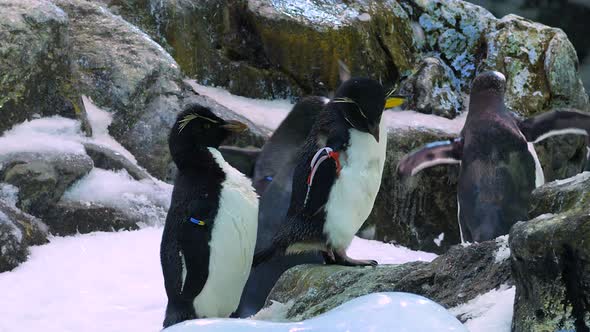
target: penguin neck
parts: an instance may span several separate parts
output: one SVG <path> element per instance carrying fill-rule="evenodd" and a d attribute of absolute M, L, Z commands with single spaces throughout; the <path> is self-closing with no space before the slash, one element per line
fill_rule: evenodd
<path fill-rule="evenodd" d="M 469 113 L 473 115 L 496 114 L 506 113 L 506 110 L 504 106 L 504 98 L 503 94 L 499 94 L 493 91 L 484 91 L 478 93 L 471 96 L 469 106 Z"/>
<path fill-rule="evenodd" d="M 209 148 L 217 149 L 217 147 L 211 147 L 195 145 L 185 146 L 183 149 L 175 151 L 175 152 L 172 156 L 174 161 L 176 165 L 179 170 L 185 170 L 189 169 L 194 170 L 203 170 L 212 168 L 217 167 L 217 163 L 211 152 L 210 153 Z"/>

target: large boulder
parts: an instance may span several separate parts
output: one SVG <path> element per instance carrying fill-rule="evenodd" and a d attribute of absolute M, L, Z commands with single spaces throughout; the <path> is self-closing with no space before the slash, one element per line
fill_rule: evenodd
<path fill-rule="evenodd" d="M 38 219 L 21 211 L 15 205 L 18 198 L 18 189 L 11 185 L 4 183 L 0 183 L 0 272 L 10 270 L 26 260 L 29 252 L 28 249 L 30 245 L 39 245 L 47 242 L 47 226 Z"/>
<path fill-rule="evenodd" d="M 285 317 L 291 320 L 301 320 L 316 316 L 356 297 L 375 292 L 400 291 L 422 295 L 433 300 L 447 308 L 456 306 L 502 285 L 511 284 L 507 245 L 507 238 L 503 237 L 496 240 L 468 246 L 457 246 L 430 263 L 420 262 L 413 262 L 400 265 L 382 265 L 375 267 L 362 268 L 338 266 L 314 265 L 301 265 L 290 269 L 280 278 L 267 299 L 267 306 L 273 301 L 284 303 L 292 302 Z"/>
<path fill-rule="evenodd" d="M 588 263 L 590 259 L 590 246 L 587 240 L 590 236 L 590 212 L 588 205 L 590 182 L 589 177 L 590 173 L 583 173 L 571 179 L 551 183 L 534 191 L 531 214 L 544 213 L 531 220 L 515 224 L 510 233 L 511 264 L 514 281 L 516 285 L 516 293 L 512 331 L 588 331 L 590 327 L 590 268 Z"/>
<path fill-rule="evenodd" d="M 22 210 L 37 216 L 41 216 L 53 207 L 59 200 L 69 186 L 89 172 L 93 166 L 92 159 L 84 154 L 57 152 L 24 152 L 0 155 L 0 163 L 2 167 L 0 171 L 0 181 L 15 185 L 19 190 L 19 199 L 17 205 Z"/>
<path fill-rule="evenodd" d="M 203 83 L 224 86 L 234 93 L 255 97 L 286 97 L 307 94 L 322 94 L 336 88 L 338 84 L 338 59 L 344 60 L 355 74 L 382 78 L 388 82 L 396 82 L 400 74 L 407 73 L 412 68 L 415 55 L 412 30 L 406 13 L 397 2 L 374 2 L 354 1 L 348 2 L 317 0 L 304 3 L 249 0 L 230 1 L 222 0 L 202 2 L 167 0 L 159 2 L 149 10 L 145 0 L 125 1 L 104 0 L 111 8 L 149 32 L 155 38 L 164 37 L 174 57 L 186 73 Z"/>
<path fill-rule="evenodd" d="M 411 126 L 413 127 L 389 128 L 387 153 L 381 186 L 372 211 L 363 228 L 374 234 L 372 238 L 382 241 L 397 243 L 413 249 L 439 253 L 446 252 L 451 246 L 460 242 L 459 226 L 457 220 L 457 188 L 459 169 L 458 165 L 442 165 L 423 170 L 415 176 L 403 181 L 399 177 L 397 173 L 397 166 L 402 157 L 429 142 L 449 139 L 457 136 L 457 133 L 427 127 Z"/>
<path fill-rule="evenodd" d="M 0 74 L 0 133 L 18 123 L 38 115 L 45 116 L 57 114 L 73 118 L 84 118 L 83 107 L 75 86 L 71 71 L 72 61 L 68 28 L 68 15 L 50 1 L 44 0 L 7 0 L 0 3 Z"/>
<path fill-rule="evenodd" d="M 588 109 L 588 96 L 585 92 L 578 71 L 578 60 L 574 49 L 562 30 L 529 21 L 519 16 L 511 15 L 498 19 L 481 7 L 461 1 L 426 0 L 404 2 L 405 8 L 412 20 L 419 23 L 414 26 L 420 52 L 438 54 L 453 69 L 455 79 L 464 92 L 468 92 L 470 83 L 478 71 L 495 70 L 502 72 L 506 76 L 508 85 L 506 96 L 507 105 L 521 115 L 532 115 L 554 107 L 572 107 L 582 109 Z"/>

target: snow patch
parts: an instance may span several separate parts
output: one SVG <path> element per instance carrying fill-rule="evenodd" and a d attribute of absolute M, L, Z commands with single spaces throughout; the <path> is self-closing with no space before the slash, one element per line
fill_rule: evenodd
<path fill-rule="evenodd" d="M 108 128 L 112 122 L 112 115 L 108 112 L 101 109 L 92 103 L 91 99 L 85 96 L 82 97 L 87 114 L 89 122 L 92 128 L 92 142 L 107 147 L 119 153 L 135 164 L 137 164 L 135 157 L 109 134 Z"/>
<path fill-rule="evenodd" d="M 464 304 L 458 306 L 449 310 L 453 314 L 466 320 L 464 324 L 471 332 L 507 332 L 511 331 L 511 324 L 513 313 L 513 306 L 515 294 L 515 286 L 509 287 L 503 284 L 500 288 L 481 295 Z"/>
<path fill-rule="evenodd" d="M 358 21 L 367 22 L 371 20 L 371 15 L 367 13 L 363 13 L 357 16 Z"/>
<path fill-rule="evenodd" d="M 285 99 L 266 100 L 260 99 L 253 99 L 234 95 L 222 88 L 213 87 L 201 85 L 192 80 L 185 80 L 198 94 L 210 97 L 218 103 L 239 114 L 245 117 L 256 124 L 261 125 L 273 130 L 277 128 L 293 107 L 293 103 Z"/>
<path fill-rule="evenodd" d="M 249 319 L 258 320 L 276 322 L 284 322 L 288 321 L 287 316 L 289 310 L 293 305 L 295 301 L 292 300 L 284 304 L 273 300 L 271 300 L 271 305 L 268 307 L 262 309 L 257 313 Z"/>
<path fill-rule="evenodd" d="M 30 152 L 33 153 L 53 153 L 86 154 L 85 149 L 81 143 L 82 137 L 82 133 L 80 129 L 80 124 L 78 121 L 57 116 L 42 118 L 24 122 L 15 126 L 11 129 L 5 132 L 0 139 L 0 155 L 4 154 Z"/>
<path fill-rule="evenodd" d="M 420 251 L 414 251 L 404 247 L 378 241 L 362 239 L 355 236 L 351 244 L 347 250 L 347 254 L 352 258 L 359 259 L 371 259 L 375 260 L 380 264 L 401 264 L 409 262 L 418 261 L 430 262 L 436 258 L 436 254 Z"/>
<path fill-rule="evenodd" d="M 0 223 L 6 224 L 10 226 L 14 231 L 13 233 L 15 236 L 18 242 L 21 242 L 23 237 L 22 231 L 18 228 L 4 212 L 0 211 Z M 5 254 L 4 252 L 1 254 Z"/>
<path fill-rule="evenodd" d="M 439 247 L 440 247 L 442 242 L 444 239 L 444 234 L 445 236 L 444 232 L 440 234 L 439 235 L 437 238 L 433 239 L 434 243 Z"/>
<path fill-rule="evenodd" d="M 509 240 L 509 235 L 505 235 L 499 237 L 495 240 L 498 248 L 495 254 L 495 261 L 496 263 L 500 263 L 505 260 L 509 258 L 511 252 L 509 247 L 508 238 Z"/>
<path fill-rule="evenodd" d="M 104 170 L 95 168 L 66 191 L 62 199 L 66 201 L 97 203 L 108 207 L 120 209 L 130 212 L 142 217 L 148 225 L 160 225 L 164 223 L 168 208 L 169 209 L 173 185 L 150 179 L 138 181 L 132 178 L 125 170 L 115 171 Z"/>
<path fill-rule="evenodd" d="M 19 188 L 13 185 L 6 183 L 0 183 L 0 201 L 1 201 L 12 207 L 16 207 L 16 203 L 18 202 L 18 198 Z"/>
<path fill-rule="evenodd" d="M 451 134 L 459 134 L 466 120 L 467 112 L 465 112 L 459 116 L 453 119 L 449 119 L 431 114 L 425 114 L 412 111 L 383 111 L 383 117 L 388 128 L 389 129 L 427 128 L 442 131 Z"/>

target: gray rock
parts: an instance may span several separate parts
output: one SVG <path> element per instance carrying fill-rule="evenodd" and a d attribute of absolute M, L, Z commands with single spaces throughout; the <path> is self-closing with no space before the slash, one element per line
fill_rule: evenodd
<path fill-rule="evenodd" d="M 19 188 L 19 199 L 17 206 L 27 212 L 40 217 L 51 208 L 58 201 L 69 186 L 89 172 L 93 166 L 92 159 L 86 155 L 77 154 L 55 153 L 15 153 L 1 156 L 0 161 L 4 166 L 0 171 L 0 181 L 7 182 Z"/>
<path fill-rule="evenodd" d="M 67 202 L 60 202 L 44 216 L 44 220 L 50 228 L 52 234 L 60 236 L 66 236 L 81 233 L 81 234 L 99 231 L 103 231 L 134 230 L 139 228 L 138 224 L 142 221 L 121 210 L 95 203 Z"/>
<path fill-rule="evenodd" d="M 425 296 L 449 308 L 468 301 L 479 295 L 505 284 L 511 285 L 509 261 L 506 254 L 507 243 L 505 238 L 500 238 L 496 241 L 490 241 L 465 247 L 456 246 L 430 263 L 415 262 L 398 265 L 382 265 L 375 268 L 364 268 L 318 265 L 302 265 L 289 269 L 278 281 L 267 300 L 267 306 L 273 301 L 285 303 L 293 300 L 293 304 L 289 309 L 286 317 L 291 320 L 301 320 L 311 318 L 329 310 L 351 299 L 367 294 L 376 292 L 397 291 L 408 292 Z"/>
<path fill-rule="evenodd" d="M 148 179 L 152 177 L 143 169 L 138 166 L 119 153 L 104 146 L 92 143 L 84 143 L 84 147 L 88 156 L 92 159 L 94 166 L 100 168 L 108 170 L 126 170 L 134 179 L 139 180 Z"/>
<path fill-rule="evenodd" d="M 150 7 L 145 0 L 124 1 L 116 0 L 103 0 L 129 20 L 136 23 L 158 40 L 165 39 L 175 58 L 186 73 L 203 83 L 227 87 L 233 93 L 254 97 L 286 97 L 310 94 L 322 95 L 336 88 L 339 83 L 337 59 L 343 59 L 355 74 L 382 78 L 388 82 L 396 81 L 400 73 L 407 72 L 411 69 L 415 55 L 411 28 L 406 14 L 398 3 L 393 1 L 368 3 L 364 1 L 330 2 L 317 0 L 305 2 L 293 1 L 242 0 L 238 1 L 219 0 L 202 2 L 169 0 L 160 1 Z"/>
<path fill-rule="evenodd" d="M 0 199 L 0 272 L 11 270 L 27 259 L 29 251 L 29 246 L 43 244 L 47 242 L 47 226 L 36 218 L 23 212 L 10 203 Z"/>
<path fill-rule="evenodd" d="M 405 106 L 405 107 L 422 113 L 433 114 L 449 118 L 453 118 L 464 109 L 460 86 L 456 84 L 457 81 L 452 70 L 438 58 L 432 57 L 428 57 L 423 59 L 416 72 L 405 81 L 400 91 L 411 96 Z"/>
<path fill-rule="evenodd" d="M 72 58 L 70 52 L 70 44 L 68 30 L 68 16 L 50 1 L 42 0 L 6 0 L 0 3 L 0 57 L 0 133 L 18 123 L 36 116 L 46 116 L 58 114 L 64 116 L 84 120 L 85 116 L 79 95 L 75 88 L 75 81 L 71 73 Z"/>
<path fill-rule="evenodd" d="M 557 214 L 545 214 L 527 222 L 520 222 L 514 225 L 510 233 L 510 240 L 512 272 L 516 286 L 516 293 L 512 331 L 588 331 L 590 327 L 590 269 L 587 263 L 590 252 L 590 247 L 587 240 L 590 235 L 590 218 L 588 208 L 570 210 Z M 586 180 L 585 187 L 589 186 Z"/>
<path fill-rule="evenodd" d="M 375 231 L 374 238 L 386 242 L 394 242 L 413 249 L 439 253 L 447 251 L 451 246 L 460 242 L 459 229 L 457 219 L 457 185 L 459 169 L 458 165 L 443 165 L 430 168 L 425 170 L 404 182 L 397 176 L 397 165 L 403 156 L 429 142 L 452 138 L 457 135 L 421 127 L 406 129 L 390 129 L 388 137 L 387 155 L 382 180 L 381 187 L 371 214 L 365 223 L 364 228 L 374 227 Z"/>
<path fill-rule="evenodd" d="M 568 179 L 551 182 L 534 190 L 529 214 L 532 220 L 515 224 L 510 233 L 510 246 L 512 253 L 511 263 L 516 289 L 516 298 L 512 331 L 556 331 L 561 330 L 586 331 L 590 326 L 589 306 L 590 298 L 588 260 L 590 250 L 587 239 L 590 235 L 588 203 L 590 199 L 590 173 L 586 172 Z"/>

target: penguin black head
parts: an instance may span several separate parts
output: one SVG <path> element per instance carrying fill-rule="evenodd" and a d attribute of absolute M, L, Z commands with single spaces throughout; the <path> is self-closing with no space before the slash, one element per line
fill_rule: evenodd
<path fill-rule="evenodd" d="M 473 80 L 471 90 L 471 95 L 484 93 L 489 94 L 493 94 L 503 96 L 505 92 L 506 88 L 506 80 L 505 76 L 501 73 L 496 71 L 488 71 L 480 74 Z"/>
<path fill-rule="evenodd" d="M 180 155 L 190 153 L 202 148 L 211 147 L 218 148 L 220 144 L 232 134 L 241 132 L 248 128 L 245 124 L 232 120 L 225 120 L 217 116 L 208 108 L 198 105 L 190 105 L 182 112 L 177 117 L 177 119 L 171 130 L 169 138 L 169 145 L 170 151 L 175 161 L 179 160 Z"/>
<path fill-rule="evenodd" d="M 340 86 L 337 90 L 334 99 L 329 103 L 339 106 L 345 119 L 350 126 L 360 131 L 370 133 L 379 142 L 379 126 L 386 101 L 386 95 L 383 86 L 378 82 L 374 80 L 366 78 L 351 78 Z"/>

